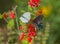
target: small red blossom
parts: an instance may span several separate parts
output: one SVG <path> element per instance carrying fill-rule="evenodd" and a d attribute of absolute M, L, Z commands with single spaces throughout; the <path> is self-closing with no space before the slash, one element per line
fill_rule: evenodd
<path fill-rule="evenodd" d="M 32 36 L 35 37 L 36 35 L 36 33 L 34 32 L 32 32 Z"/>
<path fill-rule="evenodd" d="M 16 18 L 15 13 L 14 12 L 10 12 L 10 16 L 12 19 Z"/>
<path fill-rule="evenodd" d="M 27 28 L 33 28 L 34 26 L 34 24 L 29 24 L 28 23 Z"/>
<path fill-rule="evenodd" d="M 6 18 L 9 16 L 6 14 L 4 14 L 3 17 Z"/>
<path fill-rule="evenodd" d="M 32 40 L 32 38 L 30 37 L 28 37 L 28 42 L 31 42 Z"/>
<path fill-rule="evenodd" d="M 31 7 L 35 6 L 33 2 L 29 2 L 29 4 Z"/>
<path fill-rule="evenodd" d="M 34 6 L 38 7 L 40 2 L 40 0 L 30 0 L 29 4 L 32 8 Z"/>
<path fill-rule="evenodd" d="M 30 31 L 28 34 L 28 37 L 31 37 L 32 35 L 32 33 Z"/>
<path fill-rule="evenodd" d="M 27 27 L 29 29 L 28 32 L 30 32 L 34 31 L 35 33 L 35 29 L 34 24 L 28 24 Z"/>
<path fill-rule="evenodd" d="M 21 41 L 25 38 L 25 34 L 23 32 L 20 38 Z"/>
<path fill-rule="evenodd" d="M 19 29 L 22 30 L 23 30 L 23 26 L 20 26 Z"/>
<path fill-rule="evenodd" d="M 34 26 L 34 24 L 29 24 L 27 25 L 28 29 L 28 37 L 32 37 L 31 36 L 35 37 L 36 35 L 36 30 Z"/>

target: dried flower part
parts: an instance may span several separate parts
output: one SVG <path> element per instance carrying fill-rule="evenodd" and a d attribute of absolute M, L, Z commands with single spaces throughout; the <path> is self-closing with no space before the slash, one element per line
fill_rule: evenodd
<path fill-rule="evenodd" d="M 8 16 L 6 13 L 2 16 L 5 18 L 9 17 Z"/>

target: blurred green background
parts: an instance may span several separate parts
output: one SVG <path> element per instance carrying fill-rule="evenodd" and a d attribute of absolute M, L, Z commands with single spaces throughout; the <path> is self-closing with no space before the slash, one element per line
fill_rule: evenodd
<path fill-rule="evenodd" d="M 44 20 L 47 21 L 50 23 L 50 27 L 51 26 L 49 31 L 51 31 L 49 33 L 51 34 L 49 36 L 46 44 L 60 44 L 60 0 L 41 0 L 41 5 L 40 6 L 44 5 L 45 6 L 51 5 L 52 9 L 52 10 L 49 17 Z M 28 1 L 30 0 L 0 0 L 0 14 L 3 14 L 3 13 L 9 11 L 7 10 L 11 10 L 13 6 L 18 5 L 17 10 L 16 11 L 18 16 L 21 16 L 19 14 L 22 14 L 20 12 L 22 11 L 20 10 L 29 11 L 27 9 L 28 5 Z M 3 25 L 1 26 L 0 26 L 1 28 L 6 26 L 4 25 L 5 23 L 3 21 L 3 19 L 0 19 L 0 25 Z M 16 44 L 14 43 L 8 43 L 11 44 Z M 16 34 L 12 36 L 14 36 L 17 34 L 15 33 Z M 3 31 L 2 33 L 4 34 Z M 13 39 L 12 37 L 11 40 Z M 4 30 L 3 28 L 2 30 Z M 2 44 L 4 43 L 2 43 L 0 42 Z M 0 16 L 1 16 L 2 15 L 0 15 Z M 2 22 L 3 22 L 3 23 L 2 24 Z M 1 33 L 0 32 L 0 34 L 1 34 Z M 0 39 L 1 39 L 1 38 L 0 37 Z"/>

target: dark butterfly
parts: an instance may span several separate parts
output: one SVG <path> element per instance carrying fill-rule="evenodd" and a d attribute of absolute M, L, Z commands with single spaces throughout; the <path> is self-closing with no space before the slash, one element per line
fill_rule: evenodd
<path fill-rule="evenodd" d="M 45 16 L 41 15 L 37 17 L 33 20 L 33 22 L 34 24 L 37 29 L 42 29 L 43 27 L 43 23 L 44 17 Z"/>

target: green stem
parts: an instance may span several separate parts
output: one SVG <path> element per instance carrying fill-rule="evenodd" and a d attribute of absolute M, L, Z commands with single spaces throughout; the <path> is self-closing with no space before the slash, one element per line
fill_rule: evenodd
<path fill-rule="evenodd" d="M 4 17 L 4 19 L 8 24 L 8 19 L 7 21 Z"/>
<path fill-rule="evenodd" d="M 16 14 L 16 24 L 17 24 L 17 29 L 19 29 L 19 25 L 18 25 L 18 18 L 16 13 L 16 7 L 14 11 L 15 11 L 15 14 Z M 16 6 L 17 7 L 17 6 Z"/>

